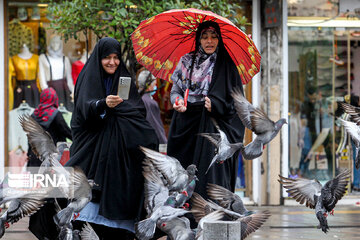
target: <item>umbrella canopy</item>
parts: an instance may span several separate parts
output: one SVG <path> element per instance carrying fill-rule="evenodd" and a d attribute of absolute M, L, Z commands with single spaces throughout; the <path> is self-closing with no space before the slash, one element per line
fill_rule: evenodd
<path fill-rule="evenodd" d="M 198 25 L 203 22 L 208 21 L 213 21 L 219 24 L 224 44 L 226 48 L 237 68 L 241 77 L 243 84 L 247 84 L 258 71 L 259 73 L 261 57 L 260 54 L 252 40 L 242 31 L 227 19 L 209 11 L 205 11 L 189 8 L 191 9 L 180 9 L 167 11 L 152 17 L 141 22 L 137 29 L 132 33 L 131 37 L 137 61 L 150 71 L 153 75 L 164 80 L 171 81 L 170 77 L 177 65 L 180 59 L 185 54 L 195 50 L 195 38 Z"/>

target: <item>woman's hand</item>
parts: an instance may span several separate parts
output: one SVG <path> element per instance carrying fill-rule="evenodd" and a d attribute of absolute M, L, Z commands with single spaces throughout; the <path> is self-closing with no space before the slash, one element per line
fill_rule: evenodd
<path fill-rule="evenodd" d="M 211 111 L 211 102 L 210 98 L 206 97 L 205 98 L 205 107 L 210 113 Z"/>
<path fill-rule="evenodd" d="M 108 95 L 106 98 L 106 103 L 109 108 L 113 108 L 115 107 L 122 102 L 123 102 L 123 99 L 116 95 Z"/>
<path fill-rule="evenodd" d="M 182 99 L 178 100 L 173 104 L 173 107 L 176 111 L 181 112 L 185 112 L 187 108 L 184 106 L 184 100 Z"/>

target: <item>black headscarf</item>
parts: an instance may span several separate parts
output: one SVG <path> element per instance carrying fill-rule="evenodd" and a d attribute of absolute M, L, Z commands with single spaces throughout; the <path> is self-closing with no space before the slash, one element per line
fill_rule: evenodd
<path fill-rule="evenodd" d="M 157 150 L 158 142 L 155 132 L 146 120 L 146 111 L 133 80 L 131 84 L 129 98 L 114 108 L 108 108 L 105 101 L 106 95 L 104 80 L 112 76 L 112 84 L 110 94 L 116 95 L 120 76 L 131 77 L 122 61 L 113 75 L 107 75 L 100 60 L 112 53 L 116 53 L 121 60 L 119 41 L 111 38 L 103 38 L 96 45 L 91 56 L 80 73 L 75 88 L 74 110 L 71 123 L 73 139 L 73 143 L 70 150 L 71 157 L 66 166 L 80 166 L 84 171 L 89 179 L 93 179 L 99 186 L 94 188 L 94 201 L 100 204 L 99 214 L 109 219 L 118 219 L 122 220 L 137 219 L 141 216 L 143 192 L 142 161 L 144 157 L 138 147 L 143 146 Z"/>

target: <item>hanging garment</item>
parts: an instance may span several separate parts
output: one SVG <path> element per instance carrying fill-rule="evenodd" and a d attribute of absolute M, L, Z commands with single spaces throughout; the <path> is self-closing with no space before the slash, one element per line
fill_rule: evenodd
<path fill-rule="evenodd" d="M 65 72 L 65 56 L 63 56 L 63 78 L 61 79 L 53 79 L 52 67 L 51 63 L 47 54 L 45 54 L 45 56 L 50 68 L 50 81 L 47 82 L 48 86 L 54 88 L 59 98 L 59 103 L 63 103 L 66 108 L 70 111 L 72 112 L 73 110 L 73 103 L 71 102 L 70 91 L 68 86 L 66 77 Z"/>
<path fill-rule="evenodd" d="M 34 39 L 33 34 L 30 28 L 26 26 L 17 20 L 13 20 L 9 22 L 8 29 L 8 36 L 9 52 L 10 56 L 14 56 L 19 53 L 24 43 L 27 45 L 31 52 L 33 52 L 34 48 Z"/>
<path fill-rule="evenodd" d="M 16 169 L 12 169 L 11 173 L 21 173 L 24 168 L 25 164 L 26 164 L 28 159 L 27 156 L 27 152 L 23 151 L 20 146 L 19 148 L 12 149 L 9 153 L 9 167 L 16 167 Z"/>
<path fill-rule="evenodd" d="M 17 108 L 24 99 L 31 107 L 36 107 L 39 103 L 39 99 L 40 93 L 39 91 L 40 87 L 38 77 L 38 55 L 33 54 L 31 58 L 27 59 L 22 58 L 17 55 L 12 57 L 11 59 L 15 74 L 15 78 L 12 78 L 16 81 L 12 81 L 10 86 L 13 90 L 14 103 L 13 107 Z"/>
<path fill-rule="evenodd" d="M 72 64 L 72 75 L 74 86 L 76 83 L 76 81 L 81 71 L 85 64 L 82 61 L 78 60 L 76 61 Z"/>
<path fill-rule="evenodd" d="M 9 122 L 8 133 L 8 150 L 10 151 L 16 148 L 20 145 L 22 149 L 26 152 L 28 151 L 28 142 L 26 134 L 23 130 L 18 119 L 19 119 L 20 116 L 27 115 L 31 115 L 35 109 L 26 104 L 21 104 L 18 108 L 14 109 L 9 112 L 9 119 L 8 124 Z"/>

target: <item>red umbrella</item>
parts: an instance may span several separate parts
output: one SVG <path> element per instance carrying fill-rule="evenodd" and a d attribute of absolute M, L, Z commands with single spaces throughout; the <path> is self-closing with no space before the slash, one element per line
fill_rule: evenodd
<path fill-rule="evenodd" d="M 244 84 L 248 83 L 257 72 L 259 72 L 261 58 L 260 54 L 252 40 L 242 31 L 227 19 L 209 11 L 205 11 L 189 8 L 191 9 L 170 10 L 152 17 L 141 22 L 137 29 L 133 32 L 131 37 L 137 61 L 150 71 L 156 77 L 166 80 L 171 81 L 170 77 L 179 61 L 183 55 L 192 51 L 195 49 L 195 37 L 198 24 L 207 21 L 213 21 L 218 23 L 221 30 L 221 33 L 225 47 L 236 65 L 240 75 Z"/>

